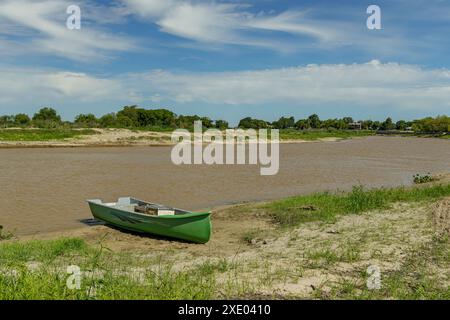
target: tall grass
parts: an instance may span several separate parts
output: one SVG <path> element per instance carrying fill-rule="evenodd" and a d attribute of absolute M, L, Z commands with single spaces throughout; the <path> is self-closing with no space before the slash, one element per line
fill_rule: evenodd
<path fill-rule="evenodd" d="M 87 247 L 83 240 L 74 238 L 70 238 L 66 239 L 61 239 L 50 241 L 41 241 L 35 240 L 27 242 L 17 242 L 5 243 L 0 246 L 0 264 L 5 262 L 18 264 L 27 262 L 28 261 L 49 261 L 54 260 L 59 257 L 73 253 L 79 253 L 77 254 L 87 253 Z"/>
<path fill-rule="evenodd" d="M 288 226 L 297 225 L 303 222 L 321 220 L 333 220 L 337 215 L 348 214 L 356 214 L 371 210 L 380 209 L 386 209 L 396 202 L 411 202 L 437 199 L 446 196 L 450 196 L 450 184 L 439 184 L 420 188 L 388 188 L 369 190 L 364 190 L 362 186 L 354 187 L 352 191 L 348 193 L 318 193 L 313 195 L 292 197 L 287 199 L 276 201 L 263 205 L 260 209 L 273 219 L 273 221 L 282 226 Z"/>
<path fill-rule="evenodd" d="M 60 140 L 77 137 L 78 136 L 95 134 L 97 131 L 90 129 L 84 129 L 78 130 L 62 128 L 56 129 L 0 129 L 0 141 L 39 141 Z"/>
<path fill-rule="evenodd" d="M 280 140 L 316 140 L 326 138 L 340 138 L 345 139 L 355 137 L 361 137 L 374 135 L 376 131 L 360 130 L 303 130 L 285 129 L 280 131 Z"/>
<path fill-rule="evenodd" d="M 323 299 L 362 299 L 366 300 L 373 299 L 420 300 L 450 300 L 450 288 L 448 285 L 449 275 L 445 271 L 450 262 L 450 243 L 448 239 L 434 239 L 409 252 L 405 259 L 398 268 L 383 273 L 381 279 L 381 288 L 378 290 L 371 290 L 367 288 L 366 281 L 369 276 L 365 270 L 361 270 L 359 278 L 349 280 L 344 278 L 337 281 L 329 288 L 325 291 L 319 288 L 315 293 L 316 298 Z"/>
<path fill-rule="evenodd" d="M 0 300 L 13 299 L 191 299 L 209 299 L 223 295 L 237 296 L 244 287 L 239 285 L 241 281 L 237 278 L 218 283 L 217 276 L 233 267 L 224 259 L 216 263 L 206 262 L 194 268 L 175 271 L 170 263 L 159 261 L 150 261 L 144 257 L 126 253 L 113 252 L 101 246 L 95 247 L 87 245 L 83 240 L 74 238 L 54 240 L 21 242 L 16 241 L 0 244 Z M 81 285 L 79 289 L 70 289 L 67 285 L 68 278 L 67 267 L 73 265 L 79 266 L 81 271 Z M 30 264 L 36 266 L 30 269 Z M 231 285 L 231 280 L 236 285 Z"/>

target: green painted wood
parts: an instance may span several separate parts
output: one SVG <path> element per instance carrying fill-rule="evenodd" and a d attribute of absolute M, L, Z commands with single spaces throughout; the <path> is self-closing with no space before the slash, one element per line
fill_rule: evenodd
<path fill-rule="evenodd" d="M 209 241 L 211 233 L 211 227 L 210 212 L 190 212 L 185 214 L 170 216 L 153 216 L 126 211 L 96 203 L 88 201 L 89 206 L 93 215 L 97 219 L 117 227 L 136 232 L 147 233 L 168 237 L 180 239 L 196 243 L 205 243 Z"/>

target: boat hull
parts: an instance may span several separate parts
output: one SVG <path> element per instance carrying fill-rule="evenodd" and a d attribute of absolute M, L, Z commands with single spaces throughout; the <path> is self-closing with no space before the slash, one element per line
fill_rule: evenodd
<path fill-rule="evenodd" d="M 109 207 L 95 203 L 89 202 L 89 206 L 93 215 L 97 219 L 117 227 L 131 231 L 142 233 L 146 233 L 179 239 L 196 243 L 205 243 L 209 241 L 211 233 L 211 221 L 209 212 L 201 213 L 189 213 L 181 215 L 167 216 L 153 216 L 135 213 L 118 209 L 113 207 Z"/>

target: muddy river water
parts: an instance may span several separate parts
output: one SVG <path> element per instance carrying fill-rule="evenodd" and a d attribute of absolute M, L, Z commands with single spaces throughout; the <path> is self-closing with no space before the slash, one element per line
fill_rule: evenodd
<path fill-rule="evenodd" d="M 238 202 L 273 199 L 324 190 L 348 190 L 354 185 L 361 184 L 370 187 L 404 185 L 411 184 L 413 173 L 437 173 L 450 171 L 450 140 L 390 137 L 369 137 L 337 142 L 286 144 L 280 145 L 280 170 L 276 176 L 260 176 L 259 166 L 252 165 L 194 166 L 175 166 L 170 159 L 171 147 L 45 148 L 0 149 L 0 225 L 17 234 L 30 234 L 74 228 L 82 226 L 81 220 L 92 218 L 84 199 L 95 198 L 112 201 L 121 196 L 130 196 L 187 209 L 200 209 Z"/>

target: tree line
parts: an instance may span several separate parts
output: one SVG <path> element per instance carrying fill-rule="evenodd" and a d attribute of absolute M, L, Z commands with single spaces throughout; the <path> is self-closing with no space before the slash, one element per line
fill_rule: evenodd
<path fill-rule="evenodd" d="M 265 128 L 288 129 L 306 130 L 311 129 L 338 130 L 349 130 L 354 129 L 378 131 L 394 131 L 392 130 L 404 131 L 409 130 L 417 132 L 450 132 L 450 117 L 446 116 L 439 116 L 435 118 L 430 117 L 411 121 L 400 120 L 395 122 L 389 117 L 384 121 L 362 120 L 356 121 L 351 117 L 346 117 L 339 119 L 331 119 L 321 120 L 317 114 L 314 114 L 305 119 L 300 119 L 296 121 L 294 117 L 282 117 L 278 120 L 273 122 L 269 122 L 262 120 L 249 117 L 242 119 L 239 123 L 239 127 L 244 128 Z"/>
<path fill-rule="evenodd" d="M 67 121 L 62 121 L 61 117 L 54 108 L 46 107 L 42 108 L 31 117 L 23 113 L 11 115 L 0 116 L 0 127 L 28 127 L 45 128 L 49 129 L 64 126 L 83 128 L 151 128 L 156 129 L 185 128 L 189 129 L 193 127 L 194 121 L 200 120 L 206 128 L 211 128 L 226 129 L 230 126 L 226 120 L 212 120 L 207 117 L 201 117 L 197 115 L 178 115 L 166 109 L 146 109 L 135 106 L 125 106 L 119 112 L 106 114 L 98 118 L 92 113 L 77 115 L 73 122 Z"/>
<path fill-rule="evenodd" d="M 0 127 L 16 127 L 57 128 L 63 126 L 97 128 L 133 128 L 166 129 L 183 128 L 192 129 L 194 121 L 201 120 L 205 128 L 217 128 L 223 130 L 229 128 L 229 123 L 224 120 L 214 120 L 196 115 L 178 115 L 166 109 L 147 109 L 136 106 L 126 106 L 116 113 L 109 113 L 97 118 L 93 113 L 77 115 L 73 122 L 62 121 L 61 117 L 55 109 L 48 107 L 42 108 L 31 117 L 23 113 L 11 115 L 0 116 Z M 401 120 L 394 122 L 391 117 L 383 121 L 366 120 L 356 121 L 351 117 L 346 117 L 339 119 L 330 119 L 322 120 L 316 113 L 305 119 L 300 119 L 296 121 L 294 117 L 283 117 L 273 122 L 247 117 L 239 121 L 238 127 L 245 129 L 251 128 L 256 129 L 266 128 L 285 129 L 308 130 L 320 129 L 325 130 L 346 130 L 355 129 L 381 131 L 397 130 L 402 131 L 409 130 L 417 132 L 450 132 L 450 117 L 446 116 L 431 117 L 410 121 Z"/>

